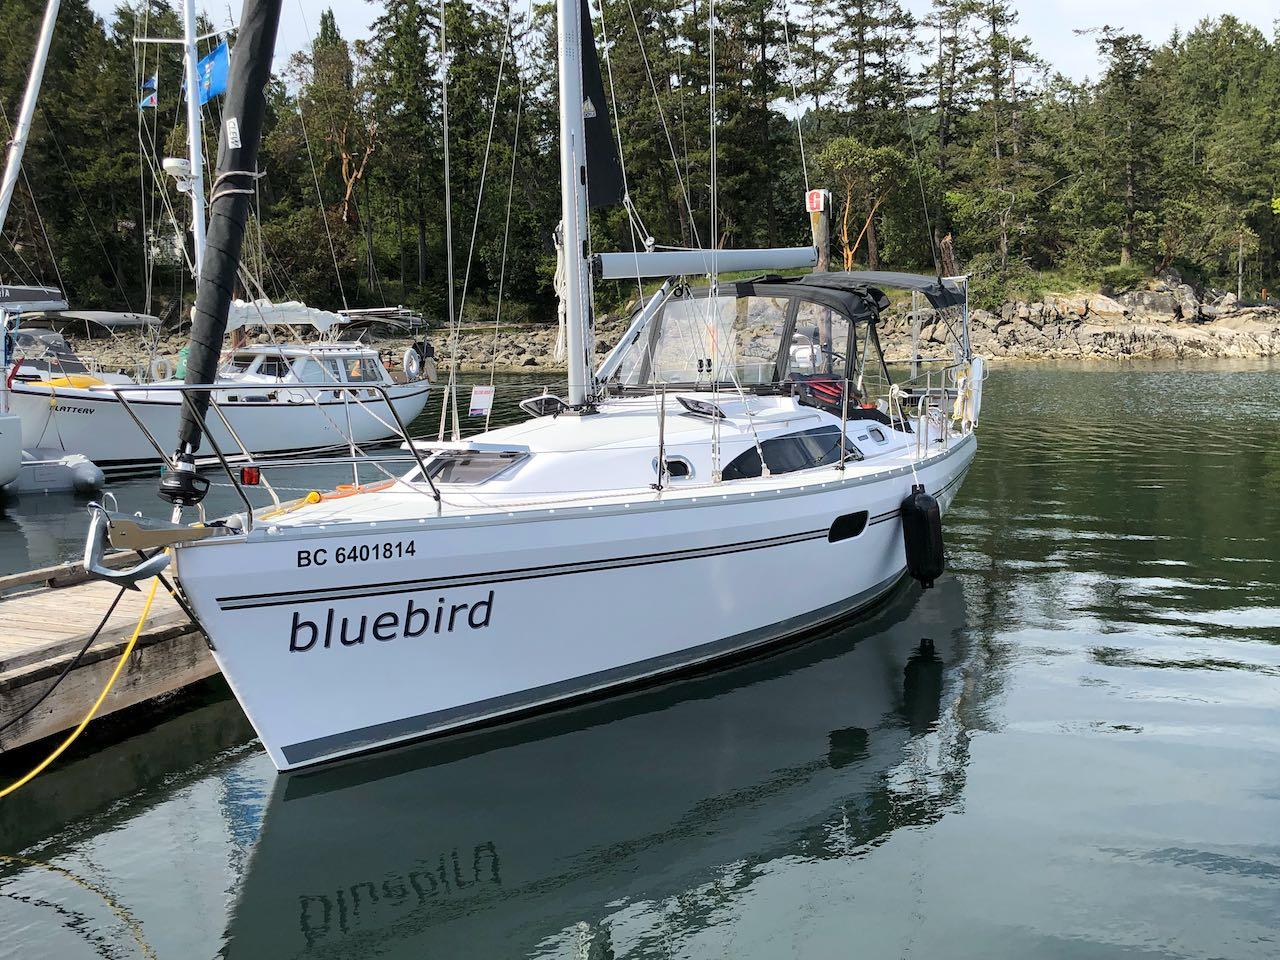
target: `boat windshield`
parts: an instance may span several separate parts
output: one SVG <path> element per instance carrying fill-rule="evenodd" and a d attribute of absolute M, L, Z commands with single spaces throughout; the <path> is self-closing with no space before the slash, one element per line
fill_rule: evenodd
<path fill-rule="evenodd" d="M 850 319 L 835 308 L 793 296 L 713 296 L 695 293 L 670 299 L 623 351 L 613 382 L 619 387 L 643 389 L 665 384 L 689 388 L 741 388 L 763 393 L 786 389 L 800 380 L 857 378 L 859 346 Z"/>

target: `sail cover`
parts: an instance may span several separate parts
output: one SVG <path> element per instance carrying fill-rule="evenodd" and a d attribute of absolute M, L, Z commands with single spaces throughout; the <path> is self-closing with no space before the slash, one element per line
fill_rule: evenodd
<path fill-rule="evenodd" d="M 610 118 L 595 40 L 590 9 L 590 0 L 579 0 L 581 19 L 582 79 L 585 140 L 589 207 L 596 208 L 621 204 L 624 194 L 620 160 Z"/>
<path fill-rule="evenodd" d="M 322 331 L 344 324 L 347 319 L 333 312 L 310 307 L 299 301 L 288 301 L 276 303 L 266 299 L 259 299 L 248 302 L 237 299 L 230 305 L 226 330 L 229 331 L 248 326 L 310 326 Z"/>

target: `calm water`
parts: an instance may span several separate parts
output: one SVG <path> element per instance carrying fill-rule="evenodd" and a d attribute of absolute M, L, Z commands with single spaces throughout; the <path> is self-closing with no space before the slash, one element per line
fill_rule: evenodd
<path fill-rule="evenodd" d="M 0 955 L 20 957 L 617 957 L 1276 958 L 1280 945 L 1280 366 L 996 369 L 988 385 L 981 451 L 947 524 L 952 571 L 930 592 L 904 586 L 871 618 L 731 670 L 450 742 L 402 750 L 318 773 L 276 777 L 234 703 L 214 684 L 172 706 L 106 726 L 86 748 L 0 806 Z M 24 505 L 16 512 L 30 551 L 58 555 L 79 538 Z"/>

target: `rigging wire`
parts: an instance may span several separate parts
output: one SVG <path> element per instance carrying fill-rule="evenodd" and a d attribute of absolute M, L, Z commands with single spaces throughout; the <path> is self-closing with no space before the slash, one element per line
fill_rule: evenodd
<path fill-rule="evenodd" d="M 350 309 L 343 283 L 334 245 L 315 162 L 306 128 L 306 124 L 302 106 L 302 96 L 297 97 L 297 106 L 308 157 L 333 264 L 344 309 Z M 314 41 L 305 12 L 303 0 L 298 0 L 299 13 L 308 39 L 309 46 L 314 54 Z M 333 119 L 331 104 L 325 103 L 331 132 L 336 137 L 336 126 Z M 312 66 L 314 75 L 314 59 Z"/>
<path fill-rule="evenodd" d="M 690 217 L 690 225 L 696 245 L 701 249 L 702 243 L 698 232 L 685 176 L 681 172 L 670 130 L 657 87 L 633 5 L 631 0 L 626 0 L 628 9 L 646 73 L 671 157 L 682 199 Z"/>
<path fill-rule="evenodd" d="M 520 127 L 524 93 L 524 78 L 517 65 L 517 71 L 520 79 L 512 147 L 512 152 L 500 265 L 500 269 L 490 369 L 489 386 L 493 389 L 495 382 L 497 349 L 505 286 L 509 233 L 514 192 L 514 184 L 517 162 Z M 485 415 L 484 433 L 489 430 L 493 408 L 492 401 Z"/>
<path fill-rule="evenodd" d="M 617 120 L 620 116 L 616 95 L 616 86 L 612 69 L 611 50 L 612 44 L 609 37 L 605 15 L 605 6 L 602 0 L 599 14 L 606 72 L 609 84 L 609 93 L 613 114 L 613 124 L 619 159 L 619 164 L 623 186 L 623 204 L 628 216 L 628 224 L 634 253 L 638 253 L 637 234 L 647 248 L 652 242 L 652 238 L 631 197 L 620 125 Z M 641 280 L 638 259 L 635 266 L 638 297 L 643 298 L 643 286 Z"/>
<path fill-rule="evenodd" d="M 299 96 L 297 103 L 298 114 L 311 172 L 316 190 L 320 208 L 320 213 L 326 236 L 344 309 L 349 309 L 332 235 L 317 170 L 306 127 L 306 121 L 302 106 L 302 101 Z"/>
<path fill-rule="evenodd" d="M 800 110 L 800 100 L 792 58 L 792 47 L 789 32 L 787 9 L 787 0 L 780 0 L 787 69 L 796 111 L 796 127 L 799 144 L 799 149 L 806 192 L 810 190 L 810 182 L 802 126 L 802 114 Z"/>
<path fill-rule="evenodd" d="M 453 415 L 453 435 L 455 440 L 460 439 L 456 393 L 456 383 L 458 340 L 458 330 L 454 320 L 454 254 L 452 236 L 452 189 L 450 159 L 450 134 L 448 100 L 449 70 L 449 54 L 447 42 L 447 0 L 440 0 L 440 26 L 439 30 L 443 135 L 444 185 L 447 287 L 447 313 L 450 325 L 450 350 L 451 368 L 448 386 L 443 398 L 438 440 L 444 440 L 446 418 L 452 399 Z"/>
<path fill-rule="evenodd" d="M 492 107 L 480 176 L 469 248 L 464 273 L 464 277 L 456 320 L 450 317 L 451 329 L 460 329 L 466 304 L 473 261 L 476 245 L 495 126 L 508 47 L 511 37 L 511 22 L 509 18 L 506 25 L 495 86 Z M 457 360 L 456 352 L 451 358 L 450 388 L 452 392 L 456 376 Z M 510 204 L 510 196 L 508 202 L 508 219 Z"/>
<path fill-rule="evenodd" d="M 53 144 L 72 187 L 84 211 L 94 237 L 103 254 L 104 260 L 128 309 L 132 310 L 126 290 L 115 268 L 115 264 L 106 248 L 88 205 L 73 175 L 52 122 L 42 103 L 38 101 L 37 106 L 44 121 L 48 137 Z M 12 36 L 6 28 L 5 37 L 11 52 L 15 46 Z"/>

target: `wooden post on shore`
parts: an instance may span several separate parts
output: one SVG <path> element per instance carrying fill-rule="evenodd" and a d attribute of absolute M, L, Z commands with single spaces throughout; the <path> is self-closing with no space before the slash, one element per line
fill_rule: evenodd
<path fill-rule="evenodd" d="M 813 272 L 827 272 L 829 268 L 830 238 L 830 219 L 829 214 L 831 203 L 830 191 L 823 189 L 809 190 L 806 196 L 806 206 L 810 215 L 813 244 L 817 249 L 817 261 Z"/>

